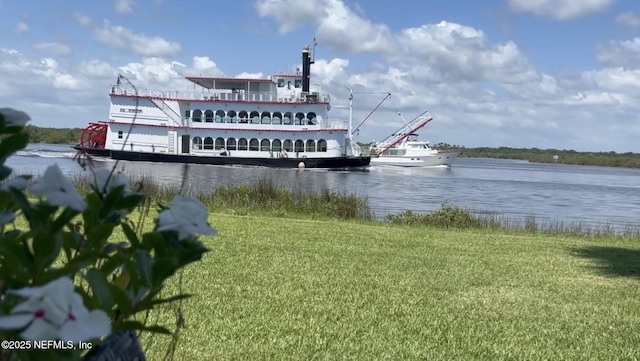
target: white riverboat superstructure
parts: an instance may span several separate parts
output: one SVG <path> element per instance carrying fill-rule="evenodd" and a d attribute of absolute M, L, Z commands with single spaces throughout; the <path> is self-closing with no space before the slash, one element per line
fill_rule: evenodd
<path fill-rule="evenodd" d="M 312 63 L 309 48 L 305 47 L 302 53 L 302 72 L 298 71 L 294 74 L 278 74 L 265 79 L 218 78 L 210 77 L 187 77 L 190 91 L 165 91 L 135 90 L 119 77 L 117 83 L 110 88 L 110 105 L 108 121 L 90 124 L 84 131 L 77 149 L 91 154 L 126 160 L 211 164 L 232 164 L 280 167 L 333 168 L 365 167 L 369 165 L 370 157 L 360 154 L 353 146 L 348 121 L 329 119 L 330 99 L 328 94 L 310 90 L 310 67 Z"/>

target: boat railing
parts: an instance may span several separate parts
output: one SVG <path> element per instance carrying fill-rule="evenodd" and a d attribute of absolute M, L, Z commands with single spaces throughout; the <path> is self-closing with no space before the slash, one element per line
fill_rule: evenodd
<path fill-rule="evenodd" d="M 289 94 L 285 94 L 274 92 L 246 91 L 209 91 L 205 92 L 189 91 L 165 91 L 142 88 L 138 90 L 138 96 L 147 97 L 153 97 L 176 100 L 182 100 L 186 99 L 191 100 L 218 101 L 236 101 L 259 102 L 305 103 L 329 103 L 330 99 L 329 94 L 325 93 L 314 92 L 306 94 L 295 93 Z M 111 94 L 132 96 L 136 94 L 132 89 L 128 89 L 115 87 L 111 87 Z"/>
<path fill-rule="evenodd" d="M 181 120 L 182 126 L 203 128 L 207 127 L 216 128 L 249 129 L 260 129 L 264 127 L 271 129 L 283 128 L 308 129 L 339 130 L 343 130 L 347 129 L 348 125 L 346 121 L 334 120 L 322 120 L 314 124 L 300 123 L 290 122 L 292 123 L 274 122 L 266 122 L 262 121 L 258 123 L 246 121 L 236 118 L 230 118 L 226 117 L 215 121 L 193 121 L 193 119 L 188 117 L 182 117 Z"/>

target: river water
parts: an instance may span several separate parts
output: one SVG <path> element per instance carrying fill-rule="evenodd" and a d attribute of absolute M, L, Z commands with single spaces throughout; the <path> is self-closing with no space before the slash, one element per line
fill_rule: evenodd
<path fill-rule="evenodd" d="M 191 188 L 205 191 L 219 185 L 246 184 L 267 178 L 283 186 L 312 191 L 325 189 L 355 194 L 368 198 L 372 207 L 378 216 L 410 210 L 418 212 L 429 212 L 439 208 L 444 202 L 460 206 L 477 214 L 495 214 L 518 223 L 530 216 L 539 221 L 555 223 L 579 222 L 585 226 L 600 227 L 606 223 L 617 228 L 640 225 L 640 169 L 548 164 L 535 164 L 524 161 L 469 158 L 459 158 L 451 168 L 413 169 L 374 166 L 364 171 L 343 171 L 280 169 L 248 167 L 189 165 L 187 182 Z M 40 174 L 55 161 L 66 174 L 81 174 L 82 170 L 72 158 L 76 154 L 69 146 L 38 144 L 30 144 L 27 149 L 10 158 L 6 164 L 21 174 Z M 120 162 L 118 168 L 133 176 L 149 176 L 167 185 L 180 184 L 184 165 L 137 162 Z M 98 167 L 111 167 L 115 162 L 110 160 L 96 162 Z"/>

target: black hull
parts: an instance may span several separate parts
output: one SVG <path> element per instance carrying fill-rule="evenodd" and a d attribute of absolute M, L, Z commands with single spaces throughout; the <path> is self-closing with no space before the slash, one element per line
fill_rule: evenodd
<path fill-rule="evenodd" d="M 183 154 L 174 154 L 141 152 L 118 150 L 110 150 L 99 148 L 90 148 L 74 146 L 74 149 L 85 152 L 94 156 L 107 157 L 116 160 L 156 162 L 173 163 L 184 163 L 214 165 L 230 165 L 259 166 L 275 168 L 298 168 L 302 162 L 305 168 L 340 169 L 347 168 L 360 168 L 370 166 L 370 156 L 352 157 L 312 158 L 252 158 L 221 156 L 199 156 Z"/>

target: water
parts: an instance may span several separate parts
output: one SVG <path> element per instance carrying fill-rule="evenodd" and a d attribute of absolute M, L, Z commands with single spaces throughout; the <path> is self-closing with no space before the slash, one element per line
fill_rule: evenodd
<path fill-rule="evenodd" d="M 249 184 L 266 177 L 282 185 L 314 191 L 325 189 L 346 192 L 368 197 L 373 208 L 378 215 L 406 211 L 429 212 L 438 208 L 445 202 L 457 205 L 476 213 L 497 214 L 516 221 L 532 216 L 539 220 L 568 222 L 577 221 L 596 227 L 605 223 L 625 227 L 631 224 L 639 224 L 638 215 L 640 208 L 640 169 L 546 164 L 532 164 L 525 161 L 459 158 L 452 168 L 418 169 L 411 168 L 373 167 L 366 171 L 343 171 L 280 169 L 268 169 L 255 167 L 189 166 L 188 184 L 194 189 L 207 190 L 219 185 Z M 7 164 L 19 173 L 40 174 L 55 161 L 66 174 L 82 173 L 81 168 L 72 159 L 75 153 L 69 146 L 34 144 L 8 160 Z M 180 184 L 184 165 L 135 162 L 119 162 L 119 169 L 131 175 L 148 175 L 166 184 Z M 111 160 L 103 160 L 96 163 L 98 167 L 111 167 L 115 162 Z"/>

